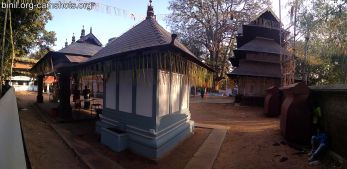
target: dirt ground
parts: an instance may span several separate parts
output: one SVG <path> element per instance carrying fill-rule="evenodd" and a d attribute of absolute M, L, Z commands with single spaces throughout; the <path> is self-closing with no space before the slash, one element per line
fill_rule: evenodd
<path fill-rule="evenodd" d="M 21 110 L 23 108 L 27 109 L 20 112 L 20 117 L 22 122 L 24 135 L 33 169 L 46 169 L 85 168 L 85 167 L 61 139 L 48 124 L 45 123 L 40 117 L 37 110 L 33 104 L 35 100 L 35 93 L 29 92 L 17 92 L 18 103 Z M 187 163 L 207 137 L 212 129 L 196 128 L 193 135 L 181 143 L 173 150 L 157 162 L 152 161 L 137 155 L 129 151 L 125 151 L 121 153 L 114 152 L 104 145 L 100 144 L 98 137 L 95 133 L 95 120 L 78 120 L 80 121 L 65 123 L 55 123 L 55 125 L 68 131 L 76 138 L 87 143 L 107 157 L 118 163 L 126 169 L 182 169 Z"/>
<path fill-rule="evenodd" d="M 307 155 L 301 153 L 297 150 L 289 147 L 280 134 L 278 118 L 268 118 L 263 116 L 262 112 L 262 108 L 253 107 L 235 106 L 230 103 L 224 104 L 201 102 L 195 100 L 190 106 L 193 121 L 200 123 L 217 124 L 230 126 L 223 144 L 213 167 L 215 169 L 307 169 L 330 168 L 323 166 L 309 166 L 307 162 Z M 25 140 L 33 169 L 60 168 L 86 168 L 55 132 L 40 117 L 36 108 L 32 106 L 36 97 L 35 93 L 17 93 L 21 119 Z M 88 143 L 101 153 L 115 161 L 127 169 L 149 169 L 153 168 L 158 169 L 179 169 L 183 168 L 207 137 L 211 130 L 207 129 L 196 128 L 194 135 L 180 144 L 177 148 L 162 159 L 157 162 L 151 161 L 127 151 L 120 153 L 116 153 L 112 151 L 105 146 L 100 144 L 97 136 L 94 132 L 95 128 L 95 121 L 88 120 L 69 123 L 58 123 L 59 126 L 71 132 L 75 137 Z"/>
<path fill-rule="evenodd" d="M 78 158 L 72 151 L 61 139 L 49 125 L 41 119 L 41 117 L 38 113 L 37 109 L 33 106 L 33 102 L 35 98 L 34 94 L 24 92 L 20 92 L 22 93 L 17 93 L 18 99 L 17 99 L 19 110 L 20 119 L 21 123 L 26 146 L 29 158 L 31 163 L 32 169 L 69 169 L 67 168 L 76 169 L 85 169 L 87 168 Z"/>
<path fill-rule="evenodd" d="M 96 134 L 92 132 L 95 128 L 93 122 L 86 122 L 71 123 L 67 124 L 59 124 L 59 126 L 69 131 L 78 139 L 82 140 L 86 142 L 104 155 L 110 158 L 118 163 L 126 169 L 182 169 L 187 163 L 207 137 L 211 131 L 211 129 L 196 128 L 193 135 L 184 141 L 172 151 L 165 156 L 157 162 L 150 160 L 135 154 L 127 150 L 121 153 L 117 153 L 113 151 L 104 145 L 100 144 L 97 138 L 98 138 Z M 85 126 L 82 128 L 79 126 Z"/>
<path fill-rule="evenodd" d="M 235 106 L 232 104 L 220 104 L 198 103 L 190 104 L 190 110 L 192 114 L 192 119 L 197 122 L 202 123 L 226 125 L 230 127 L 215 163 L 213 167 L 215 169 L 304 169 L 331 168 L 324 166 L 310 166 L 307 161 L 308 156 L 293 148 L 289 147 L 280 134 L 279 123 L 279 118 L 271 118 L 265 117 L 262 113 L 262 108 L 241 106 Z"/>

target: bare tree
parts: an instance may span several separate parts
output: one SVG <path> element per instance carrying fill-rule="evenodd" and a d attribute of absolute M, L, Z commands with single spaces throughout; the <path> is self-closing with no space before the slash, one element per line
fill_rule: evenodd
<path fill-rule="evenodd" d="M 233 50 L 236 46 L 235 36 L 237 35 L 237 31 L 241 25 L 250 21 L 255 15 L 259 13 L 271 4 L 269 0 L 173 0 L 170 3 L 169 9 L 173 12 L 168 16 L 168 21 L 171 27 L 172 31 L 180 35 L 182 42 L 186 44 L 191 50 L 207 64 L 216 70 L 213 80 L 213 85 L 215 88 L 219 81 L 223 79 L 229 69 L 229 64 L 227 59 L 233 55 Z"/>

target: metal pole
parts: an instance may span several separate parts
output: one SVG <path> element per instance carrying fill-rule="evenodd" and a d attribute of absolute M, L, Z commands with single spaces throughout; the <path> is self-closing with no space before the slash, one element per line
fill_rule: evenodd
<path fill-rule="evenodd" d="M 11 63 L 10 76 L 10 80 L 12 86 L 12 79 L 13 67 L 15 55 L 14 43 L 13 38 L 12 22 L 11 15 L 11 11 L 9 8 L 9 23 L 10 33 L 10 37 L 12 49 L 12 59 Z"/>
<path fill-rule="evenodd" d="M 295 3 L 294 6 L 294 32 L 293 47 L 293 52 L 292 65 L 293 63 L 292 71 L 293 75 L 292 76 L 291 83 L 294 83 L 295 81 L 295 58 L 294 58 L 296 54 L 296 30 L 297 14 L 297 0 L 295 0 L 294 3 Z"/>
<path fill-rule="evenodd" d="M 281 77 L 281 85 L 284 86 L 285 86 L 285 79 L 284 81 L 285 77 L 284 79 L 285 74 L 283 69 L 283 65 L 282 50 L 281 51 L 282 45 L 282 27 L 281 23 L 282 25 L 281 18 L 281 0 L 279 0 L 279 13 L 280 25 L 279 34 L 280 54 L 280 61 Z"/>
<path fill-rule="evenodd" d="M 5 49 L 5 39 L 6 27 L 7 19 L 8 7 L 7 9 L 6 7 L 5 12 L 4 27 L 3 27 L 2 48 L 1 64 L 0 77 L 0 82 L 2 85 L 3 77 L 3 63 L 5 52 L 4 53 Z M 2 94 L 2 87 L 0 87 L 0 94 Z"/>

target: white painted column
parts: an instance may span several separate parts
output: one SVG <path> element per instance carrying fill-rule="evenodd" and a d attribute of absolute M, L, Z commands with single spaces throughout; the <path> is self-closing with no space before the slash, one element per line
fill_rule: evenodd
<path fill-rule="evenodd" d="M 50 84 L 48 82 L 46 87 L 47 91 L 47 94 L 50 94 L 49 88 L 50 90 Z"/>

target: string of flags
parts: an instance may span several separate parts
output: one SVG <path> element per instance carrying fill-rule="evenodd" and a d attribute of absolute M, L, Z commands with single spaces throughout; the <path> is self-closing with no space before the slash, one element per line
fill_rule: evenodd
<path fill-rule="evenodd" d="M 96 2 L 87 1 L 81 0 L 77 0 L 78 2 L 89 3 L 93 3 L 92 11 L 93 10 L 100 12 L 105 12 L 108 14 L 128 18 L 134 21 L 141 21 L 145 19 L 147 17 L 144 15 L 138 14 L 125 9 L 118 8 L 118 7 L 100 3 Z M 162 19 L 166 18 L 167 14 L 157 14 L 156 17 L 158 19 Z"/>

